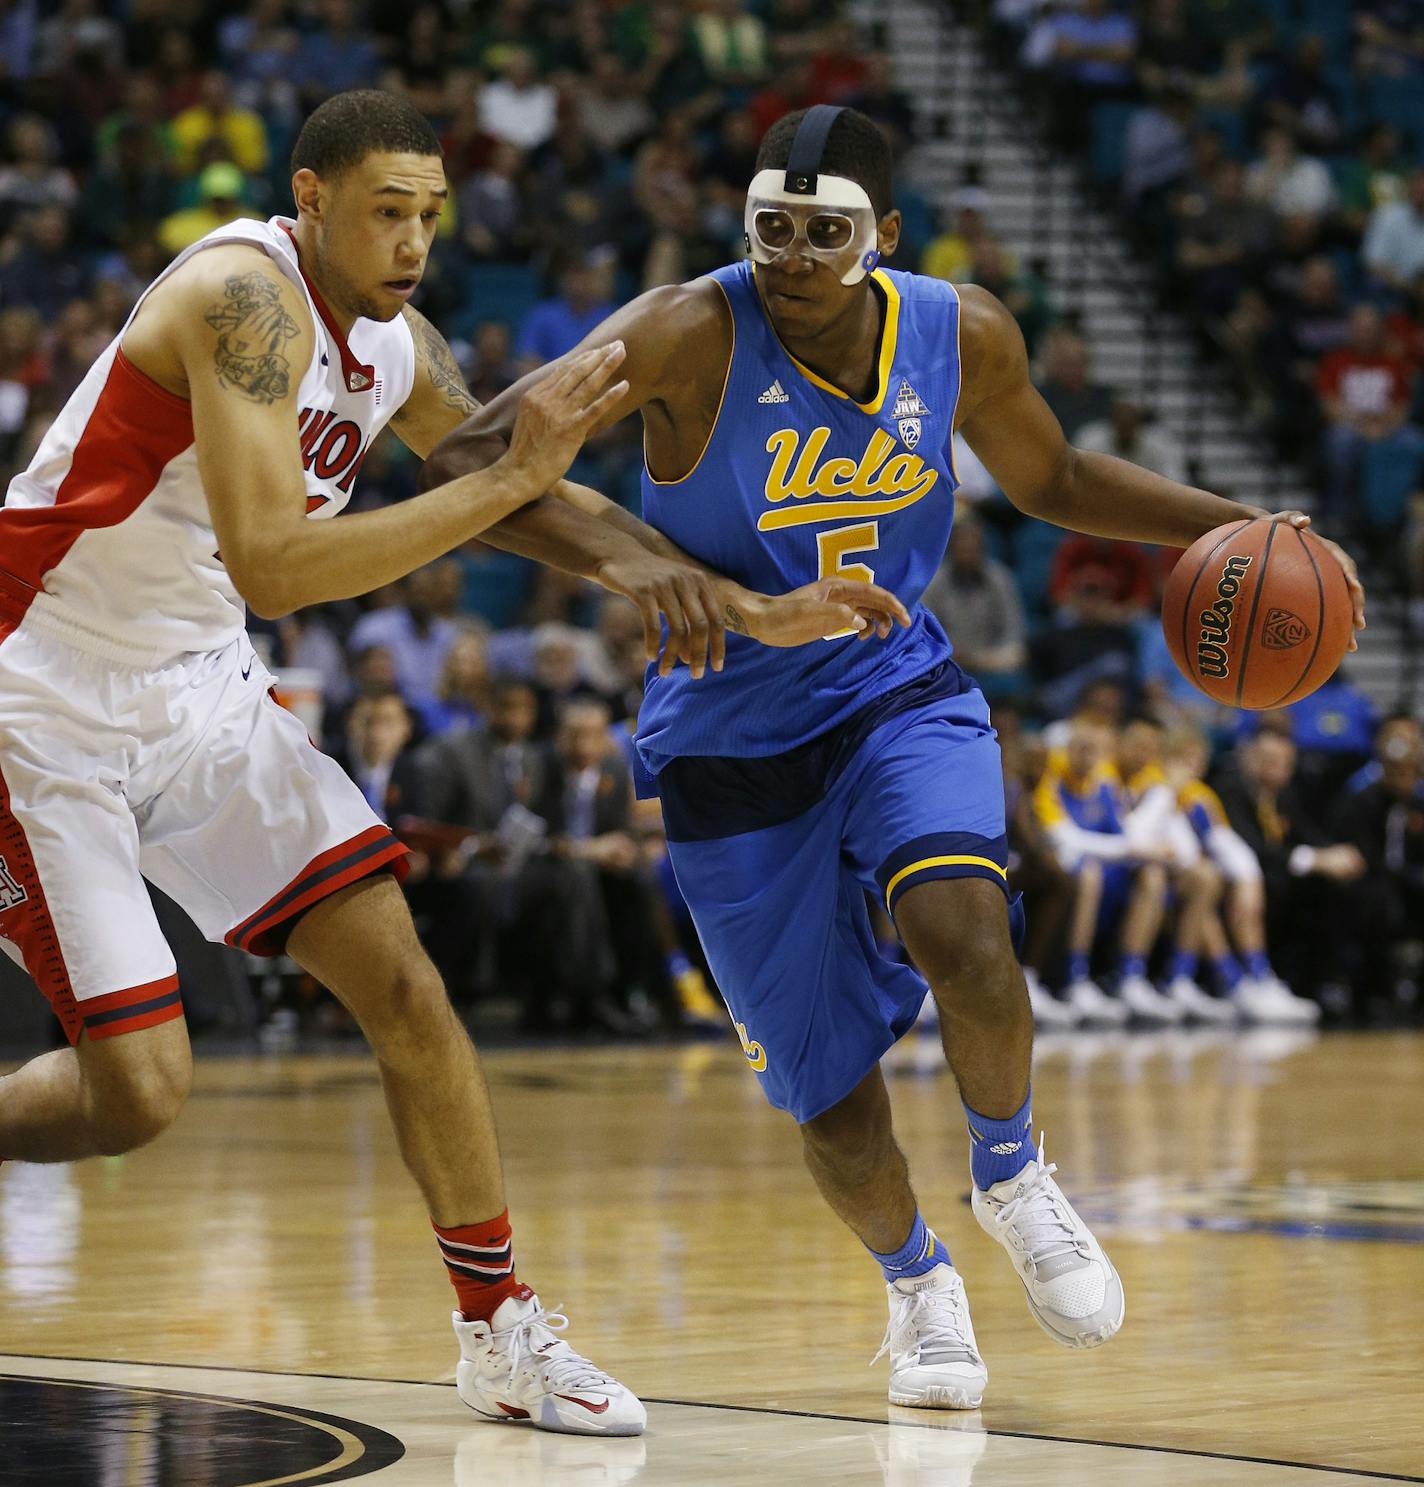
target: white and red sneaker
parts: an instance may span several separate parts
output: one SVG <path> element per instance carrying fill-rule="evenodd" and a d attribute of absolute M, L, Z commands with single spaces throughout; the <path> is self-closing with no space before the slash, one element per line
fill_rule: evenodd
<path fill-rule="evenodd" d="M 508 1297 L 488 1321 L 466 1321 L 458 1311 L 452 1319 L 462 1356 L 457 1371 L 457 1392 L 464 1403 L 486 1419 L 530 1424 L 545 1430 L 588 1435 L 631 1436 L 644 1432 L 647 1411 L 635 1395 L 579 1354 L 557 1335 L 568 1326 L 568 1318 L 557 1312 L 545 1312 L 533 1292 L 524 1297 Z"/>

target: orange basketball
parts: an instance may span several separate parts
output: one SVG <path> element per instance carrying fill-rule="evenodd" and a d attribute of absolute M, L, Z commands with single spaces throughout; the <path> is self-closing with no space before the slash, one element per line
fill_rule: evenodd
<path fill-rule="evenodd" d="M 1164 588 L 1162 619 L 1165 637 L 1176 664 L 1200 690 L 1217 702 L 1252 709 L 1274 708 L 1299 700 L 1323 684 L 1336 671 L 1352 637 L 1352 605 L 1343 569 L 1319 539 L 1286 523 L 1259 518 L 1227 524 L 1204 535 L 1179 559 Z"/>

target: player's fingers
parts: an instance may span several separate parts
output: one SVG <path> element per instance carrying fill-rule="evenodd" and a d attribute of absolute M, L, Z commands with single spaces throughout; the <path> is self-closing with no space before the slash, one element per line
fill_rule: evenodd
<path fill-rule="evenodd" d="M 596 426 L 606 414 L 612 411 L 627 393 L 629 389 L 629 383 L 625 380 L 621 380 L 605 391 L 584 409 L 581 415 L 581 420 L 586 430 Z"/>
<path fill-rule="evenodd" d="M 576 357 L 568 364 L 567 371 L 571 379 L 570 388 L 584 391 L 603 386 L 622 363 L 626 354 L 626 347 L 620 339 L 601 347 L 594 347 Z"/>
<path fill-rule="evenodd" d="M 688 641 L 687 662 L 694 678 L 700 679 L 705 672 L 709 646 L 710 632 L 707 618 L 696 583 L 689 577 L 680 577 L 677 581 L 679 597 L 687 620 Z"/>
<path fill-rule="evenodd" d="M 851 604 L 860 612 L 886 618 L 905 627 L 910 625 L 911 619 L 907 609 L 895 594 L 875 584 L 858 582 L 842 581 L 832 595 L 833 599 Z"/>
<path fill-rule="evenodd" d="M 726 620 L 717 594 L 710 580 L 704 575 L 699 575 L 697 581 L 700 602 L 708 623 L 709 633 L 709 660 L 713 671 L 720 672 L 724 667 L 726 648 Z"/>
<path fill-rule="evenodd" d="M 660 612 L 654 599 L 648 596 L 642 596 L 636 600 L 643 629 L 645 655 L 649 661 L 657 659 L 662 637 Z"/>
<path fill-rule="evenodd" d="M 1301 511 L 1292 509 L 1277 513 L 1272 517 L 1274 521 L 1291 525 L 1298 530 L 1307 527 L 1312 523 L 1309 515 Z"/>
<path fill-rule="evenodd" d="M 659 605 L 667 625 L 667 638 L 658 661 L 658 674 L 664 676 L 669 674 L 679 659 L 685 658 L 687 649 L 687 625 L 675 587 L 670 581 L 659 587 Z"/>

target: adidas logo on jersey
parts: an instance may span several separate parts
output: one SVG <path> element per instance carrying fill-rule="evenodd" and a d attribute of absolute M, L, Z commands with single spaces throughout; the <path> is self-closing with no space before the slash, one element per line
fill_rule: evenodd
<path fill-rule="evenodd" d="M 758 397 L 758 404 L 784 404 L 790 401 L 789 395 L 785 393 L 778 378 Z"/>

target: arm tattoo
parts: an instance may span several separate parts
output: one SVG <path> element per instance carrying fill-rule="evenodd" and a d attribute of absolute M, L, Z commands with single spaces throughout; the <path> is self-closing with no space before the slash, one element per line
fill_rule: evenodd
<path fill-rule="evenodd" d="M 415 334 L 418 349 L 431 382 L 435 389 L 442 394 L 447 405 L 465 415 L 473 414 L 480 406 L 467 390 L 462 374 L 445 339 L 425 317 L 413 312 L 408 312 L 412 330 Z"/>
<path fill-rule="evenodd" d="M 290 364 L 282 352 L 287 342 L 299 335 L 299 326 L 282 304 L 279 287 L 266 273 L 255 271 L 226 279 L 224 298 L 207 309 L 204 320 L 219 333 L 215 356 L 215 370 L 221 386 L 234 388 L 256 402 L 268 405 L 287 396 L 290 388 Z"/>
<path fill-rule="evenodd" d="M 749 633 L 747 623 L 736 607 L 729 603 L 725 607 L 725 615 L 728 627 L 737 633 L 745 635 Z"/>

